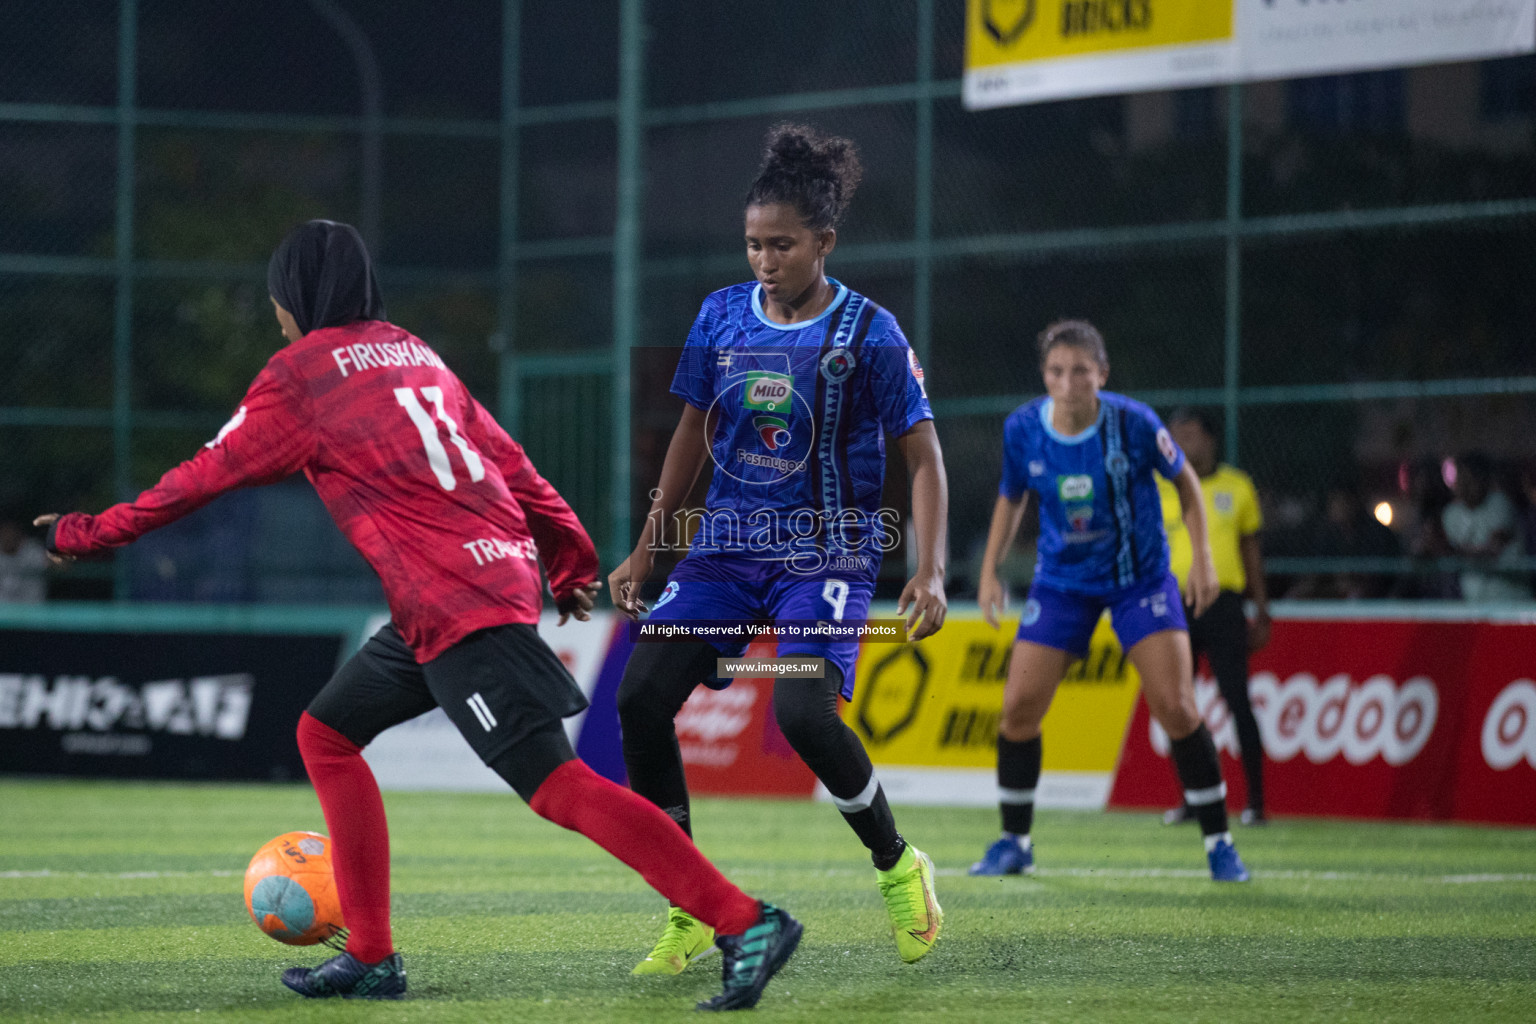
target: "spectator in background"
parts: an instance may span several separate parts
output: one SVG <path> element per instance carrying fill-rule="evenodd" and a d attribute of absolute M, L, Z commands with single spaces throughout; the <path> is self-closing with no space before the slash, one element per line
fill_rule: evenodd
<path fill-rule="evenodd" d="M 1402 555 L 1400 541 L 1390 528 L 1376 519 L 1358 488 L 1348 485 L 1333 488 L 1327 495 L 1322 537 L 1327 554 L 1350 558 L 1392 559 Z M 1395 582 L 1395 574 L 1376 571 L 1347 571 L 1336 575 L 1333 586 L 1339 596 L 1348 599 L 1370 599 L 1386 597 L 1392 590 Z"/>
<path fill-rule="evenodd" d="M 1479 566 L 1465 569 L 1460 573 L 1461 597 L 1469 601 L 1521 601 L 1531 599 L 1531 591 L 1516 567 L 1510 564 L 1524 558 L 1524 544 L 1515 507 L 1509 497 L 1493 487 L 1493 467 L 1490 459 L 1482 453 L 1472 452 L 1457 457 L 1453 489 L 1457 499 L 1445 508 L 1442 519 L 1445 534 L 1455 554 L 1478 561 Z"/>
<path fill-rule="evenodd" d="M 1197 660 L 1204 653 L 1233 720 L 1247 784 L 1247 805 L 1239 820 L 1248 825 L 1264 824 L 1263 751 L 1261 735 L 1248 695 L 1249 653 L 1267 645 L 1270 633 L 1270 614 L 1259 537 L 1264 521 L 1253 484 L 1247 473 L 1218 460 L 1218 431 L 1209 415 L 1198 409 L 1177 409 L 1167 421 L 1168 429 L 1199 477 L 1213 559 L 1220 591 L 1210 608 L 1189 620 L 1190 645 Z M 1170 569 L 1187 593 L 1192 558 L 1191 540 L 1182 518 L 1177 489 L 1160 477 L 1158 483 L 1170 552 Z M 1193 809 L 1184 804 L 1165 813 L 1164 822 L 1169 825 L 1195 820 Z M 1244 595 L 1254 602 L 1255 618 L 1250 622 L 1245 616 Z"/>
<path fill-rule="evenodd" d="M 0 520 L 0 603 L 41 603 L 46 597 L 45 573 L 49 563 L 43 543 L 27 535 L 20 524 L 10 519 Z"/>
<path fill-rule="evenodd" d="M 1397 536 L 1386 526 L 1374 518 L 1358 489 L 1350 485 L 1339 485 L 1330 489 L 1325 498 L 1322 518 L 1316 529 L 1312 553 L 1325 558 L 1397 558 L 1402 552 Z M 1365 599 L 1384 598 L 1392 591 L 1396 576 L 1387 572 L 1349 568 L 1336 573 L 1311 575 L 1302 580 L 1288 596 L 1318 599 Z"/>
<path fill-rule="evenodd" d="M 1417 559 L 1437 559 L 1452 555 L 1451 545 L 1446 537 L 1442 520 L 1444 511 L 1454 497 L 1445 483 L 1440 463 L 1433 459 L 1421 459 L 1408 466 L 1407 489 L 1409 501 L 1409 519 L 1404 524 L 1408 553 Z M 1454 599 L 1460 594 L 1454 574 L 1431 571 L 1422 571 L 1402 580 L 1398 596 L 1435 599 Z"/>

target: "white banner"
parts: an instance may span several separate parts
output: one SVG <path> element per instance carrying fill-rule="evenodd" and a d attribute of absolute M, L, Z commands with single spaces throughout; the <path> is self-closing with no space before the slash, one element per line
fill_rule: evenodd
<path fill-rule="evenodd" d="M 1536 50 L 1536 0 L 1350 0 L 1330 3 L 1302 0 L 1238 0 L 1238 35 L 1242 76 L 1251 80 L 1284 78 L 1507 56 Z"/>
<path fill-rule="evenodd" d="M 967 46 L 963 96 L 969 110 L 1072 97 L 1189 87 L 1247 80 L 1277 79 L 1509 56 L 1536 51 L 1536 0 L 968 0 Z"/>
<path fill-rule="evenodd" d="M 363 752 L 382 790 L 509 791 L 506 783 L 481 762 L 440 707 L 382 733 Z M 539 632 L 590 699 L 613 632 L 613 613 L 594 612 L 590 621 L 569 620 L 564 626 L 556 627 L 557 613 L 546 609 L 539 624 Z M 574 748 L 586 712 L 565 720 L 566 730 Z"/>

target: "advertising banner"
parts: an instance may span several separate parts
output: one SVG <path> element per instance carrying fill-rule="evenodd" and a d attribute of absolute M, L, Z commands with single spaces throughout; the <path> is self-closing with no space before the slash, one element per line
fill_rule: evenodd
<path fill-rule="evenodd" d="M 1315 0 L 1237 0 L 1242 77 L 1251 80 L 1275 79 L 1507 56 L 1536 50 L 1536 0 L 1354 0 L 1326 3 Z"/>
<path fill-rule="evenodd" d="M 0 772 L 185 779 L 254 780 L 304 779 L 304 775 L 294 731 L 301 711 L 335 670 L 343 644 L 342 636 L 257 634 L 73 632 L 6 630 L 0 648 Z"/>
<path fill-rule="evenodd" d="M 951 614 L 941 632 L 916 644 L 866 643 L 861 650 L 853 701 L 842 705 L 844 719 L 865 745 L 892 802 L 988 806 L 996 802 L 995 742 L 1015 622 L 993 630 L 975 612 Z M 774 685 L 794 685 L 794 681 L 743 677 L 721 691 L 698 686 L 674 721 L 691 791 L 699 794 L 801 797 L 826 794 L 783 737 L 772 714 Z M 1046 719 L 1045 770 L 1039 790 L 1041 806 L 1103 807 L 1139 683 L 1105 620 L 1094 635 L 1089 657 L 1073 664 Z M 612 704 L 630 643 L 621 622 L 601 674 L 577 750 L 598 771 L 622 780 L 622 764 L 612 767 L 620 739 Z M 773 657 L 775 644 L 760 640 L 747 647 L 746 659 Z"/>
<path fill-rule="evenodd" d="M 1266 806 L 1273 813 L 1379 818 L 1447 819 L 1536 825 L 1536 684 L 1530 679 L 1536 659 L 1536 625 L 1475 622 L 1331 621 L 1292 619 L 1275 622 L 1271 643 L 1253 659 L 1249 688 L 1266 752 Z M 1168 740 L 1138 700 L 1110 797 L 1110 807 L 1165 808 L 1178 804 L 1181 792 L 1168 759 Z M 1213 682 L 1198 680 L 1197 699 L 1221 751 L 1230 807 L 1243 807 L 1246 797 L 1232 724 Z"/>
<path fill-rule="evenodd" d="M 443 711 L 438 708 L 380 734 L 363 752 L 382 789 L 398 790 L 508 791 L 507 783 L 482 763 Z M 566 666 L 589 700 L 593 700 L 599 673 L 612 644 L 616 615 L 595 611 L 588 622 L 571 619 L 563 626 L 556 626 L 558 615 L 552 610 L 543 612 L 538 626 L 540 635 Z M 589 712 L 565 720 L 566 731 L 578 753 L 582 727 Z M 378 627 L 388 619 L 381 616 Z"/>
<path fill-rule="evenodd" d="M 1016 621 L 1006 620 L 996 630 L 974 614 L 949 616 L 941 632 L 918 643 L 898 646 L 866 645 L 862 651 L 853 701 L 844 708 L 844 718 L 868 749 L 892 802 L 986 805 L 996 803 L 996 736 Z M 1043 773 L 1036 800 L 1043 806 L 1102 807 L 1139 683 L 1105 618 L 1092 637 L 1088 657 L 1072 664 L 1044 721 Z"/>
<path fill-rule="evenodd" d="M 767 678 L 738 678 L 722 691 L 697 686 L 674 721 L 691 792 L 702 794 L 810 797 L 816 785 L 815 777 L 794 752 L 778 726 L 771 707 L 775 680 Z M 746 658 L 774 657 L 775 643 L 758 641 L 747 646 Z M 794 679 L 776 685 L 795 685 Z"/>
<path fill-rule="evenodd" d="M 1536 0 L 1100 0 L 968 0 L 963 98 L 971 110 L 1073 97 L 1189 87 L 1247 80 L 1274 79 L 1503 56 L 1536 51 Z"/>
<path fill-rule="evenodd" d="M 1204 85 L 1235 80 L 1239 69 L 1232 0 L 968 0 L 963 100 L 971 110 L 1080 96 Z"/>

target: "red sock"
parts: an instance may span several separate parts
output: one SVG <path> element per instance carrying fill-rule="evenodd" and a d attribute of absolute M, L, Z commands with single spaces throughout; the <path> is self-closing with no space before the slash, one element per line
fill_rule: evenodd
<path fill-rule="evenodd" d="M 319 799 L 332 842 L 332 860 L 343 917 L 349 933 L 345 949 L 360 961 L 372 965 L 393 953 L 390 925 L 390 870 L 388 832 L 382 800 L 376 781 L 358 746 L 305 711 L 301 716 L 297 731 L 298 744 L 306 768 Z"/>
<path fill-rule="evenodd" d="M 641 874 L 645 881 L 675 904 L 724 935 L 740 935 L 756 922 L 760 905 L 725 878 L 697 848 L 674 820 L 642 797 L 596 774 L 585 763 L 574 759 L 559 766 L 539 787 L 529 804 L 537 814 L 565 828 L 582 834 Z"/>

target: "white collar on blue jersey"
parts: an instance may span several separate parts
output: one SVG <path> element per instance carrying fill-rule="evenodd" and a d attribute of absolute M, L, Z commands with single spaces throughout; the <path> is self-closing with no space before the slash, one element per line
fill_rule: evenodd
<path fill-rule="evenodd" d="M 1107 405 L 1101 398 L 1099 414 L 1092 426 L 1079 433 L 1071 435 L 1064 434 L 1056 430 L 1052 424 L 1054 405 L 1054 399 L 1047 397 L 1040 407 L 1040 417 L 1043 428 L 1049 437 L 1060 443 L 1071 445 L 1082 443 L 1096 436 L 1106 413 Z"/>
<path fill-rule="evenodd" d="M 762 305 L 762 285 L 758 284 L 754 286 L 751 303 L 753 310 L 760 322 L 768 326 L 779 330 L 790 331 L 805 329 L 823 321 L 835 309 L 842 303 L 849 290 L 846 286 L 834 279 L 828 278 L 828 282 L 836 286 L 838 290 L 833 300 L 822 313 L 810 320 L 789 324 L 778 323 L 767 317 Z"/>

